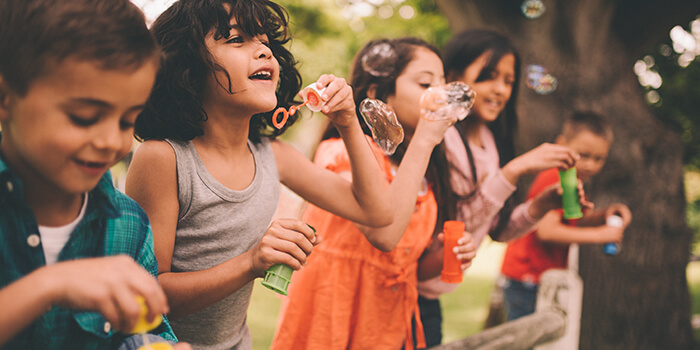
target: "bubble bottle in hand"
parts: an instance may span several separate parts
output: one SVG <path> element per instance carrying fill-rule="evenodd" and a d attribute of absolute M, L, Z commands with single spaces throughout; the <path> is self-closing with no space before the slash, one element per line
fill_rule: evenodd
<path fill-rule="evenodd" d="M 143 342 L 143 345 L 136 350 L 173 350 L 172 346 L 167 342 L 150 343 L 147 335 L 149 331 L 159 326 L 162 321 L 162 316 L 160 315 L 156 316 L 154 320 L 150 322 L 147 319 L 148 309 L 142 296 L 136 296 L 136 301 L 138 302 L 140 309 L 140 313 L 136 325 L 131 329 L 130 333 L 135 334 L 141 334 Z"/>
<path fill-rule="evenodd" d="M 443 267 L 441 273 L 441 281 L 448 283 L 462 283 L 463 273 L 461 267 L 461 263 L 455 254 L 454 249 L 458 245 L 458 241 L 464 234 L 465 226 L 464 222 L 449 220 L 444 223 L 443 231 L 444 237 L 444 244 Z"/>

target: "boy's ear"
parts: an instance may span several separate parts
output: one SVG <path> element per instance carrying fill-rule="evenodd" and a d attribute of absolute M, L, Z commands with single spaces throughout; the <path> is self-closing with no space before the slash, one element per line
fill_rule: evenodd
<path fill-rule="evenodd" d="M 377 84 L 375 83 L 371 84 L 370 84 L 367 90 L 367 97 L 374 99 L 376 98 L 376 92 Z"/>

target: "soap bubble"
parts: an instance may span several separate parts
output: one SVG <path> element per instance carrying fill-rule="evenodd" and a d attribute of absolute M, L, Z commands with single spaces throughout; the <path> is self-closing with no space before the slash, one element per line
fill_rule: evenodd
<path fill-rule="evenodd" d="M 394 72 L 396 64 L 398 60 L 398 55 L 392 45 L 386 42 L 382 42 L 374 45 L 362 56 L 361 61 L 363 69 L 368 73 L 376 77 L 386 77 L 390 75 Z"/>
<path fill-rule="evenodd" d="M 460 82 L 453 82 L 445 85 L 434 86 L 426 90 L 421 96 L 420 105 L 421 116 L 428 120 L 447 120 L 456 119 L 463 120 L 467 115 L 474 103 L 476 94 L 467 84 Z"/>
<path fill-rule="evenodd" d="M 404 140 L 404 132 L 402 126 L 398 121 L 395 113 L 392 108 L 381 101 L 376 99 L 366 98 L 360 104 L 360 112 L 364 120 L 370 129 L 374 140 L 387 156 L 392 155 L 398 146 Z"/>
<path fill-rule="evenodd" d="M 539 94 L 544 95 L 552 93 L 557 87 L 557 79 L 552 75 L 547 73 L 546 69 L 540 65 L 529 65 L 527 69 L 527 86 L 534 91 Z"/>
<path fill-rule="evenodd" d="M 534 19 L 538 18 L 543 15 L 545 11 L 545 7 L 541 0 L 525 0 L 521 6 L 522 13 L 529 19 Z"/>

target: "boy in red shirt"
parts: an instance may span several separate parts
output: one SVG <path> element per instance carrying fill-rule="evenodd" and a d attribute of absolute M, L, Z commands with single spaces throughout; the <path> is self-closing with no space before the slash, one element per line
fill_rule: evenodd
<path fill-rule="evenodd" d="M 577 226 L 568 226 L 562 222 L 562 210 L 552 210 L 543 217 L 536 230 L 508 243 L 501 271 L 505 277 L 504 296 L 507 319 L 510 321 L 534 312 L 540 275 L 546 270 L 552 268 L 566 268 L 569 246 L 572 242 L 584 244 L 618 242 L 622 240 L 624 230 L 631 222 L 631 212 L 625 204 L 615 203 L 602 210 L 585 211 Z M 606 160 L 613 138 L 612 128 L 601 116 L 591 113 L 576 113 L 564 124 L 562 132 L 556 139 L 556 143 L 569 147 L 578 153 L 581 157 L 576 165 L 578 178 L 585 183 L 600 172 Z M 532 198 L 548 187 L 559 182 L 558 170 L 554 168 L 540 173 L 533 182 L 528 195 L 528 199 Z M 605 219 L 613 214 L 623 218 L 623 227 L 605 226 Z"/>

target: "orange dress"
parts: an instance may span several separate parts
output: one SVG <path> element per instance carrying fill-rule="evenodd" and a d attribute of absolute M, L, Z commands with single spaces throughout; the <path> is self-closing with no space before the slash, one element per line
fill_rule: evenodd
<path fill-rule="evenodd" d="M 418 314 L 417 295 L 417 267 L 419 258 L 429 243 L 437 220 L 437 205 L 431 189 L 426 186 L 427 190 L 420 194 L 408 227 L 395 249 L 390 252 L 383 252 L 373 246 L 352 222 L 310 205 L 305 212 L 305 221 L 316 228 L 318 234 L 323 240 L 313 251 L 304 267 L 293 274 L 288 297 L 284 298 L 272 349 L 402 349 L 413 349 L 412 321 L 416 323 L 417 346 L 424 347 L 422 323 Z M 316 153 L 315 164 L 339 173 L 351 170 L 345 146 L 339 138 L 322 142 Z M 391 164 L 378 147 L 372 142 L 374 152 L 390 182 L 393 178 Z"/>

